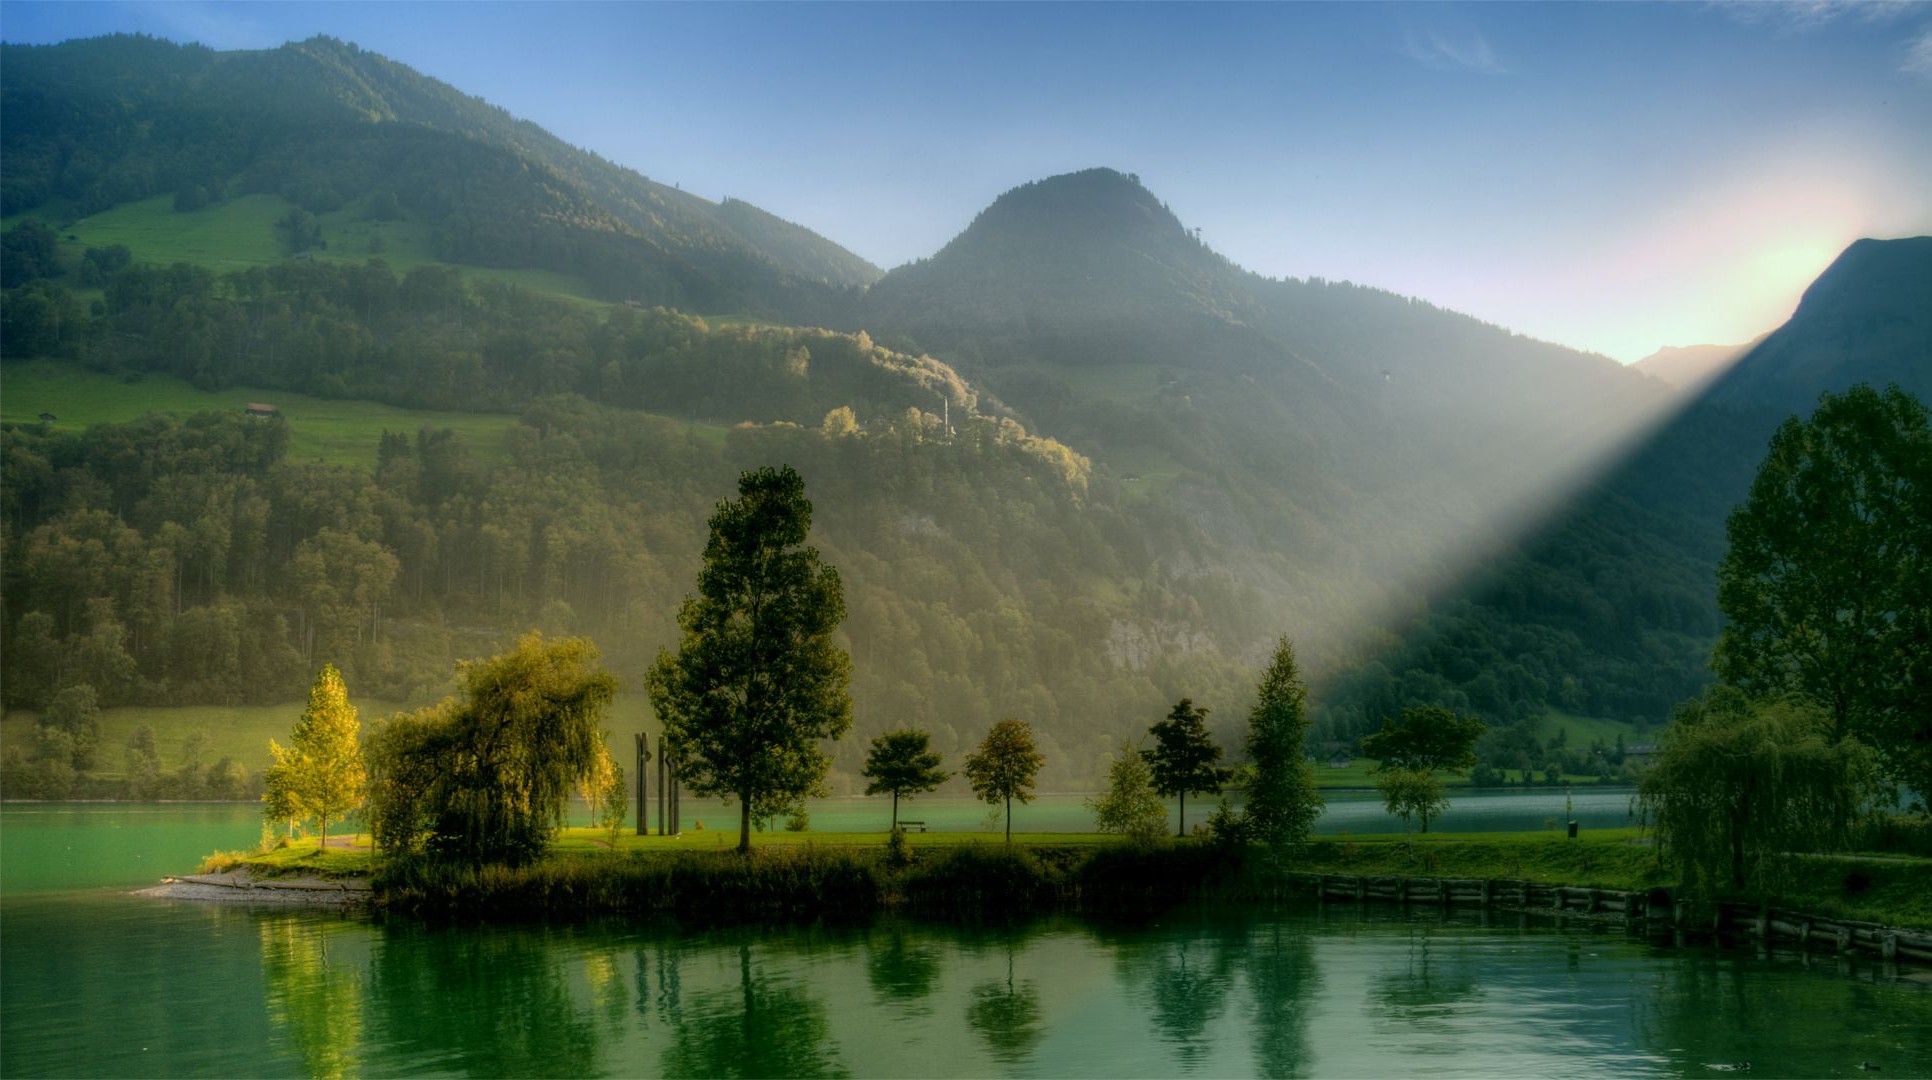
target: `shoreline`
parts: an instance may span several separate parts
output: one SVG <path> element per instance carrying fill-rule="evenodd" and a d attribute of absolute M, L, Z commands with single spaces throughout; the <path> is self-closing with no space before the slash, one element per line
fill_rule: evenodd
<path fill-rule="evenodd" d="M 258 877 L 247 867 L 214 873 L 164 876 L 160 884 L 133 891 L 134 896 L 219 904 L 320 907 L 342 909 L 372 906 L 376 897 L 373 885 L 369 878 Z"/>
<path fill-rule="evenodd" d="M 1932 957 L 1932 859 L 1814 860 L 1795 864 L 1789 886 L 1768 900 L 1682 898 L 1650 849 L 1630 838 L 1575 841 L 1535 834 L 1511 839 L 1440 835 L 1420 842 L 1316 839 L 1280 864 L 1261 851 L 1190 841 L 1139 848 L 1109 838 L 1068 836 L 1066 843 L 1035 836 L 1019 842 L 920 843 L 897 858 L 880 843 L 772 843 L 743 858 L 728 850 L 588 847 L 574 834 L 548 856 L 524 867 L 471 867 L 413 861 L 385 866 L 364 848 L 320 855 L 309 845 L 260 855 L 232 855 L 203 865 L 220 872 L 174 875 L 139 895 L 207 902 L 366 908 L 438 921 L 543 922 L 615 917 L 746 924 L 868 918 L 889 912 L 982 922 L 1051 913 L 1147 915 L 1185 903 L 1320 900 L 1508 910 L 1609 923 L 1680 939 L 1742 934 L 1763 939 L 1791 938 L 1923 965 Z"/>

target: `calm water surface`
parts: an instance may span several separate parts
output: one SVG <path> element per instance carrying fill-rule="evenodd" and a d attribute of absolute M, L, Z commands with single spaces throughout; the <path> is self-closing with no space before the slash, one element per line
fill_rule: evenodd
<path fill-rule="evenodd" d="M 249 808 L 11 808 L 0 813 L 0 1075 L 243 1075 L 1090 1076 L 1719 1075 L 1706 1066 L 1751 1061 L 1753 1075 L 1854 1076 L 1862 1060 L 1884 1066 L 1881 1076 L 1932 1075 L 1932 985 L 1863 962 L 1706 950 L 1658 950 L 1620 936 L 1388 907 L 1187 910 L 1149 924 L 1122 926 L 1055 918 L 1019 928 L 966 929 L 890 919 L 865 928 L 688 932 L 629 926 L 443 928 L 320 914 L 221 908 L 131 898 L 124 892 L 215 847 L 245 846 L 257 830 Z"/>

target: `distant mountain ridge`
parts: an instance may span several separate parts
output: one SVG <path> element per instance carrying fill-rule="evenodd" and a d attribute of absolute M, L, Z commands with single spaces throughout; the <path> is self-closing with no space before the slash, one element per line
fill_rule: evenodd
<path fill-rule="evenodd" d="M 62 199 L 81 214 L 161 193 L 201 191 L 208 198 L 251 191 L 277 192 L 316 213 L 387 192 L 409 213 L 433 224 L 445 258 L 491 266 L 530 266 L 581 275 L 612 299 L 638 299 L 714 311 L 739 309 L 803 321 L 834 322 L 843 291 L 867 285 L 879 269 L 815 233 L 739 202 L 712 203 L 568 145 L 537 126 L 374 53 L 324 36 L 261 51 L 225 52 L 124 35 L 45 46 L 6 45 L 0 57 L 0 106 L 5 112 L 0 212 L 11 215 Z"/>
<path fill-rule="evenodd" d="M 1703 344 L 1688 346 L 1667 346 L 1631 364 L 1632 368 L 1685 392 L 1698 392 L 1721 375 L 1739 358 L 1763 340 L 1762 336 L 1742 345 Z"/>

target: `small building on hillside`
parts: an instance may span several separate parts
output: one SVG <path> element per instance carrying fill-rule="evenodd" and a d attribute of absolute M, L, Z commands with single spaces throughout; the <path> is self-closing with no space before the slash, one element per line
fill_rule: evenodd
<path fill-rule="evenodd" d="M 248 416 L 267 419 L 278 415 L 278 410 L 276 406 L 266 403 L 253 402 L 245 404 L 245 412 Z"/>
<path fill-rule="evenodd" d="M 44 411 L 38 414 L 39 421 L 45 423 L 53 423 L 57 421 L 57 416 L 50 412 Z"/>
<path fill-rule="evenodd" d="M 1346 752 L 1337 752 L 1329 758 L 1327 763 L 1328 767 L 1336 769 L 1346 769 L 1353 764 L 1353 756 Z"/>

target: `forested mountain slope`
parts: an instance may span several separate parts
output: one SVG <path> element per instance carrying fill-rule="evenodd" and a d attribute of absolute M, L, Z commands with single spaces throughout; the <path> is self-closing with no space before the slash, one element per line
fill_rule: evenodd
<path fill-rule="evenodd" d="M 651 180 L 560 141 L 540 128 L 392 61 L 333 39 L 319 38 L 262 51 L 220 52 L 142 37 L 117 36 L 46 46 L 6 46 L 0 61 L 0 107 L 6 117 L 0 149 L 6 160 L 0 208 L 8 217 L 29 210 L 76 217 L 159 194 L 173 194 L 178 213 L 254 192 L 276 193 L 309 216 L 350 208 L 363 217 L 416 219 L 432 228 L 438 257 L 457 264 L 548 269 L 582 278 L 605 298 L 712 311 L 742 311 L 798 322 L 833 322 L 848 304 L 847 290 L 873 281 L 878 269 L 820 236 L 741 203 L 713 203 Z"/>
<path fill-rule="evenodd" d="M 1486 568 L 1459 589 L 1437 600 L 1385 655 L 1340 679 L 1323 704 L 1323 732 L 1332 739 L 1350 740 L 1403 703 L 1441 703 L 1528 727 L 1540 702 L 1564 710 L 1652 725 L 1711 678 L 1706 664 L 1719 627 L 1715 570 L 1726 549 L 1725 519 L 1743 499 L 1773 431 L 1789 414 L 1808 415 L 1819 394 L 1865 383 L 1878 387 L 1894 382 L 1925 400 L 1932 391 L 1932 238 L 1855 242 L 1810 288 L 1792 317 L 1523 543 L 1518 553 Z M 1515 767 L 1539 768 L 1542 760 L 1491 747 Z M 1527 745 L 1521 731 L 1497 734 L 1492 742 Z"/>

